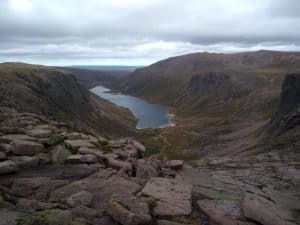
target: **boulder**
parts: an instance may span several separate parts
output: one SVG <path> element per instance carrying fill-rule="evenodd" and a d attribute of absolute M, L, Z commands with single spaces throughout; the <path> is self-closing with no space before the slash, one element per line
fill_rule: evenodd
<path fill-rule="evenodd" d="M 16 154 L 17 155 L 31 156 L 44 151 L 44 149 L 43 145 L 31 141 L 21 140 L 14 140 L 12 144 L 12 152 Z"/>
<path fill-rule="evenodd" d="M 108 161 L 108 166 L 114 169 L 119 170 L 123 168 L 130 169 L 131 171 L 132 165 L 128 162 L 119 160 L 111 158 L 109 158 Z"/>
<path fill-rule="evenodd" d="M 67 157 L 66 162 L 69 163 L 93 163 L 97 162 L 97 158 L 93 155 L 71 155 Z"/>
<path fill-rule="evenodd" d="M 263 197 L 259 195 L 247 192 L 244 197 L 242 205 L 242 209 L 245 216 L 250 219 L 264 225 L 291 225 L 293 224 L 289 222 L 282 218 L 279 213 L 282 211 L 274 204 L 274 203 Z"/>
<path fill-rule="evenodd" d="M 135 141 L 132 141 L 132 144 L 139 152 L 143 154 L 144 152 L 145 154 L 146 149 L 144 145 L 139 142 Z"/>
<path fill-rule="evenodd" d="M 144 195 L 149 196 L 157 200 L 157 203 L 153 210 L 154 215 L 159 216 L 186 216 L 191 214 L 191 192 L 192 186 L 184 183 L 182 180 L 169 179 L 165 178 L 151 178 L 147 183 L 143 189 L 142 192 Z"/>
<path fill-rule="evenodd" d="M 48 129 L 44 129 L 34 128 L 36 129 L 28 130 L 27 130 L 26 134 L 32 137 L 39 138 L 48 138 L 52 132 L 52 131 Z"/>
<path fill-rule="evenodd" d="M 116 221 L 124 225 L 139 225 L 146 224 L 150 223 L 151 219 L 150 213 L 149 210 L 147 203 L 142 201 L 136 197 L 132 196 L 113 195 L 107 206 L 107 213 Z"/>
<path fill-rule="evenodd" d="M 182 169 L 183 165 L 184 165 L 184 161 L 182 160 L 169 160 L 168 165 L 171 169 L 178 170 Z"/>
<path fill-rule="evenodd" d="M 52 157 L 51 157 L 54 163 L 56 164 L 60 164 L 64 163 L 67 158 L 71 155 L 71 152 L 66 148 L 62 146 L 60 146 L 56 147 L 52 152 L 51 150 Z"/>
<path fill-rule="evenodd" d="M 104 156 L 102 151 L 95 149 L 88 148 L 86 147 L 80 147 L 78 151 L 78 153 L 82 154 L 83 155 L 92 155 L 96 156 L 99 161 L 103 161 L 104 160 Z"/>
<path fill-rule="evenodd" d="M 81 147 L 85 147 L 92 148 L 93 146 L 93 145 L 89 140 L 83 139 L 77 139 L 73 140 L 65 140 L 64 142 L 66 145 L 68 147 L 75 151 L 76 151 Z"/>
<path fill-rule="evenodd" d="M 25 156 L 14 156 L 16 157 L 12 157 L 9 159 L 16 163 L 16 165 L 20 168 L 28 168 L 37 166 L 38 162 L 38 161 L 35 157 Z"/>
<path fill-rule="evenodd" d="M 147 180 L 153 177 L 157 177 L 158 176 L 158 172 L 151 166 L 140 160 L 138 160 L 136 167 L 136 177 L 143 179 L 147 179 Z"/>
<path fill-rule="evenodd" d="M 67 204 L 72 207 L 79 206 L 89 206 L 91 204 L 92 200 L 93 197 L 91 193 L 86 191 L 82 191 L 77 193 L 76 193 L 70 196 L 67 200 Z"/>
<path fill-rule="evenodd" d="M 5 160 L 7 161 L 0 162 L 0 174 L 6 174 L 15 172 L 19 170 L 19 169 L 15 162 L 14 162 L 10 160 Z"/>

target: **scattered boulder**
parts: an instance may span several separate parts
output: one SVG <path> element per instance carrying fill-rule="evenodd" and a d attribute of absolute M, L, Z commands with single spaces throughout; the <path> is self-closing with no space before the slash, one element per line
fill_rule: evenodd
<path fill-rule="evenodd" d="M 133 196 L 127 196 L 113 195 L 107 206 L 107 213 L 116 221 L 124 225 L 138 225 L 147 224 L 150 222 L 151 218 L 148 206 L 146 202 L 144 202 L 137 198 Z"/>
<path fill-rule="evenodd" d="M 31 156 L 41 152 L 45 150 L 44 149 L 43 145 L 31 141 L 21 140 L 14 140 L 12 145 L 12 149 L 11 149 L 14 154 L 18 155 Z"/>
<path fill-rule="evenodd" d="M 157 203 L 153 210 L 154 215 L 159 216 L 186 216 L 191 214 L 191 192 L 192 186 L 187 184 L 180 180 L 164 178 L 151 178 L 144 187 L 142 191 L 143 194 L 151 197 L 157 200 Z"/>
<path fill-rule="evenodd" d="M 82 191 L 77 193 L 76 193 L 70 196 L 67 200 L 67 204 L 72 207 L 79 206 L 89 206 L 91 204 L 92 200 L 93 197 L 91 193 L 86 191 Z"/>
<path fill-rule="evenodd" d="M 0 162 L 0 174 L 6 174 L 15 172 L 19 170 L 19 169 L 16 163 L 10 160 L 5 160 L 7 161 Z"/>
<path fill-rule="evenodd" d="M 97 162 L 97 158 L 93 155 L 71 155 L 67 157 L 66 162 L 69 163 L 93 163 Z"/>

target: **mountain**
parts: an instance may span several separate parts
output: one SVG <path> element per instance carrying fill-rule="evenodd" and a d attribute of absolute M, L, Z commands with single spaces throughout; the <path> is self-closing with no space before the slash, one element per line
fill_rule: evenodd
<path fill-rule="evenodd" d="M 189 158 L 202 157 L 208 155 L 232 155 L 245 153 L 253 154 L 260 142 L 261 136 L 269 121 L 276 112 L 280 99 L 281 85 L 285 75 L 300 68 L 300 52 L 287 52 L 263 51 L 228 54 L 206 53 L 198 53 L 169 58 L 158 62 L 146 67 L 135 70 L 133 73 L 110 84 L 110 88 L 145 99 L 152 102 L 170 106 L 171 112 L 175 114 L 174 121 L 176 125 L 174 128 L 165 129 L 160 132 L 168 142 L 163 148 L 167 154 Z M 151 140 L 151 135 L 147 135 L 147 141 Z M 152 138 L 154 142 L 158 138 Z"/>
<path fill-rule="evenodd" d="M 202 92 L 198 92 L 199 88 L 197 85 L 208 85 L 207 88 L 216 88 L 213 83 L 213 78 L 210 73 L 215 73 L 214 78 L 219 79 L 218 74 L 222 73 L 223 78 L 217 82 L 218 87 L 223 89 L 228 95 L 223 96 L 209 92 L 206 94 L 220 97 L 232 97 L 239 95 L 239 91 L 248 92 L 252 92 L 262 86 L 261 83 L 269 82 L 266 79 L 276 79 L 275 75 L 282 75 L 287 71 L 299 68 L 300 62 L 300 53 L 288 52 L 259 51 L 257 52 L 250 52 L 230 54 L 202 53 L 197 53 L 175 57 L 160 61 L 149 66 L 138 69 L 129 76 L 118 82 L 115 87 L 127 93 L 143 97 L 150 100 L 177 106 L 181 104 L 185 106 L 188 103 L 197 101 L 204 96 Z M 197 104 L 191 105 L 197 107 Z M 230 94 L 234 94 L 234 96 L 230 96 Z M 226 78 L 224 80 L 224 73 Z"/>
<path fill-rule="evenodd" d="M 105 135 L 112 135 L 131 134 L 134 127 L 135 120 L 129 111 L 125 109 L 117 107 L 110 103 L 101 99 L 90 92 L 78 82 L 73 74 L 65 72 L 56 68 L 34 65 L 18 63 L 2 63 L 0 66 L 0 98 L 1 106 L 12 108 L 20 112 L 30 112 L 40 114 L 56 120 L 66 122 L 80 130 L 84 130 L 91 133 L 101 133 Z"/>

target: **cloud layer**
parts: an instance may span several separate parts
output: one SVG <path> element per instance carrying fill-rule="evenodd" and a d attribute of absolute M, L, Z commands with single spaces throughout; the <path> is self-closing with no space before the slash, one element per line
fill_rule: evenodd
<path fill-rule="evenodd" d="M 22 61 L 33 63 L 56 65 L 87 64 L 111 64 L 144 65 L 171 56 L 201 51 L 224 52 L 251 51 L 261 49 L 267 49 L 293 51 L 300 51 L 300 0 L 294 0 L 192 0 L 186 1 L 174 0 L 44 0 L 0 0 L 0 61 Z"/>

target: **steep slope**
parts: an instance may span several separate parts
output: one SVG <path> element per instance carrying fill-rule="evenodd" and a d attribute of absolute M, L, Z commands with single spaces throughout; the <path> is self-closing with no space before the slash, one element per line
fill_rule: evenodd
<path fill-rule="evenodd" d="M 0 98 L 1 106 L 13 108 L 21 112 L 31 112 L 41 114 L 57 120 L 67 122 L 78 129 L 82 129 L 92 133 L 100 132 L 106 135 L 130 134 L 135 121 L 129 111 L 117 107 L 99 98 L 92 94 L 85 88 L 77 82 L 76 78 L 72 74 L 63 72 L 55 68 L 17 63 L 4 63 L 0 65 Z"/>

